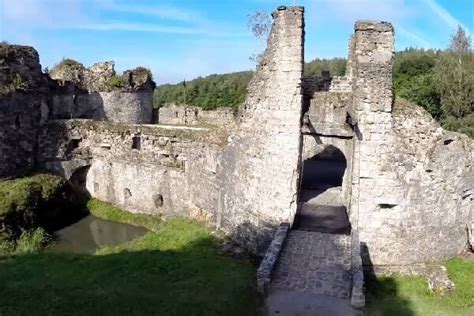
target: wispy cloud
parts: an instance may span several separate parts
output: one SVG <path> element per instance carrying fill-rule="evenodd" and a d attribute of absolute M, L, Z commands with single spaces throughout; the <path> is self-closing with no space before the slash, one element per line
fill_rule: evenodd
<path fill-rule="evenodd" d="M 430 43 L 422 37 L 414 32 L 410 31 L 403 27 L 399 25 L 397 25 L 396 28 L 396 32 L 400 33 L 400 35 L 401 35 L 409 39 L 410 39 L 419 44 L 419 47 L 423 47 L 425 48 L 432 47 L 431 43 Z"/>
<path fill-rule="evenodd" d="M 11 23 L 21 25 L 21 28 L 38 27 L 60 27 L 64 25 L 75 23 L 79 21 L 84 21 L 88 20 L 87 14 L 83 14 L 84 3 L 79 0 L 57 1 L 59 0 L 0 0 L 4 8 L 0 14 L 1 23 Z"/>
<path fill-rule="evenodd" d="M 454 17 L 444 8 L 434 0 L 421 0 L 448 26 L 453 29 L 455 29 L 459 26 L 463 27 L 468 35 L 470 35 L 471 31 L 457 19 Z"/>
<path fill-rule="evenodd" d="M 223 25 L 209 20 L 200 12 L 177 7 L 149 4 L 142 4 L 138 2 L 133 5 L 123 4 L 113 0 L 104 0 L 93 2 L 78 0 L 0 0 L 3 6 L 3 12 L 0 12 L 1 25 L 12 25 L 10 33 L 30 33 L 40 29 L 94 30 L 99 31 L 123 31 L 157 33 L 184 35 L 198 35 L 214 37 L 228 37 L 232 38 L 249 36 L 243 30 L 236 28 L 231 25 Z M 138 19 L 129 19 L 128 14 L 137 14 L 157 17 L 149 23 L 143 23 Z M 127 13 L 126 17 L 113 20 L 109 14 L 114 12 L 122 12 Z"/>
<path fill-rule="evenodd" d="M 336 19 L 353 22 L 358 19 L 370 19 L 385 20 L 395 22 L 413 16 L 415 12 L 414 8 L 404 0 L 316 0 L 309 4 L 312 12 L 318 19 L 330 18 L 330 20 Z"/>
<path fill-rule="evenodd" d="M 163 19 L 175 21 L 188 22 L 199 22 L 205 20 L 205 19 L 201 13 L 196 11 L 173 7 L 168 6 L 156 5 L 135 5 L 119 4 L 112 2 L 104 5 L 104 8 L 108 10 L 121 12 L 134 13 L 144 15 L 154 16 Z"/>
<path fill-rule="evenodd" d="M 248 33 L 228 31 L 222 30 L 222 31 L 215 29 L 213 30 L 205 28 L 178 26 L 170 26 L 154 24 L 130 23 L 113 22 L 111 23 L 108 22 L 104 23 L 93 23 L 72 25 L 65 28 L 83 30 L 108 31 L 118 31 L 141 32 L 161 33 L 187 35 L 203 35 L 213 37 L 231 37 L 235 38 L 240 37 L 249 37 Z"/>

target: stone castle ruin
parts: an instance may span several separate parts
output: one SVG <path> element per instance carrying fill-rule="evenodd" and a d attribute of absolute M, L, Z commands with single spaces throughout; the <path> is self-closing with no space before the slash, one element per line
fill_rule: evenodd
<path fill-rule="evenodd" d="M 248 95 L 235 122 L 228 113 L 208 115 L 206 125 L 186 126 L 152 124 L 152 93 L 154 85 L 150 77 L 133 71 L 124 72 L 122 89 L 112 91 L 104 84 L 114 75 L 113 64 L 96 64 L 74 80 L 59 72 L 51 79 L 42 73 L 37 52 L 31 47 L 0 45 L 0 83 L 12 90 L 0 96 L 0 176 L 4 178 L 18 176 L 32 170 L 50 171 L 62 175 L 94 197 L 112 203 L 130 211 L 169 216 L 183 216 L 197 218 L 228 233 L 230 237 L 256 254 L 264 254 L 280 224 L 287 223 L 292 227 L 288 240 L 295 240 L 305 232 L 340 235 L 349 254 L 348 270 L 359 272 L 360 263 L 377 267 L 406 265 L 443 259 L 457 255 L 465 247 L 473 228 L 474 170 L 474 142 L 465 135 L 444 131 L 422 108 L 394 98 L 392 87 L 392 71 L 394 48 L 394 29 L 388 22 L 357 21 L 350 42 L 346 76 L 332 78 L 327 72 L 316 78 L 303 78 L 304 50 L 304 10 L 300 7 L 280 7 L 273 13 L 274 23 L 263 58 L 248 88 Z M 183 114 L 196 124 L 199 113 L 184 114 L 177 108 L 161 113 L 164 120 L 178 118 L 174 123 L 191 123 L 183 119 Z M 226 123 L 209 126 L 220 118 Z"/>

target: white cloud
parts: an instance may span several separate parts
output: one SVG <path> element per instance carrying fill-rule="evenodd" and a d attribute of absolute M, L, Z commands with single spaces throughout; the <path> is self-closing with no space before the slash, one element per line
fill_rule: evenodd
<path fill-rule="evenodd" d="M 135 5 L 120 4 L 113 2 L 109 3 L 106 3 L 103 7 L 108 10 L 121 12 L 134 13 L 159 17 L 159 18 L 169 20 L 185 22 L 197 22 L 205 20 L 201 13 L 196 11 L 188 10 L 181 8 L 172 7 L 168 6 L 154 5 Z"/>
<path fill-rule="evenodd" d="M 394 22 L 403 20 L 412 16 L 416 13 L 414 8 L 405 0 L 316 0 L 314 1 L 310 1 L 311 14 L 316 15 L 316 18 L 324 18 L 324 20 L 340 20 L 348 22 L 354 22 L 355 20 L 368 19 L 384 20 Z"/>
<path fill-rule="evenodd" d="M 410 31 L 403 27 L 399 25 L 397 26 L 396 27 L 396 32 L 400 33 L 400 35 L 405 37 L 419 44 L 419 47 L 427 48 L 432 47 L 434 46 L 426 40 L 421 36 L 414 32 Z"/>
<path fill-rule="evenodd" d="M 214 37 L 249 37 L 248 33 L 228 31 L 220 31 L 217 29 L 211 29 L 187 26 L 170 26 L 155 24 L 129 23 L 113 22 L 111 23 L 107 22 L 105 23 L 95 23 L 74 25 L 69 27 L 71 29 L 80 29 L 102 31 L 121 31 L 140 32 L 163 33 L 186 35 L 202 35 Z"/>
<path fill-rule="evenodd" d="M 59 27 L 81 21 L 87 21 L 88 19 L 86 14 L 84 14 L 84 3 L 79 0 L 0 0 L 2 2 L 3 10 L 1 14 L 1 23 L 5 23 L 7 25 L 12 23 L 20 25 L 24 28 L 41 26 L 44 27 Z"/>
<path fill-rule="evenodd" d="M 421 0 L 449 27 L 453 29 L 456 29 L 459 25 L 464 28 L 468 36 L 472 32 L 464 25 L 458 20 L 454 17 L 444 8 L 440 5 L 434 0 Z"/>

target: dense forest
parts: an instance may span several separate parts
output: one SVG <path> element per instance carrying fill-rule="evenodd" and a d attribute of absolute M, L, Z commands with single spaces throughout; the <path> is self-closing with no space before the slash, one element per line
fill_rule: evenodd
<path fill-rule="evenodd" d="M 462 132 L 474 138 L 474 53 L 472 49 L 471 40 L 462 28 L 458 28 L 457 32 L 452 36 L 450 46 L 445 50 L 428 50 L 411 48 L 395 53 L 394 62 L 394 89 L 396 97 L 402 97 L 423 107 L 446 129 Z M 184 103 L 208 110 L 224 106 L 236 108 L 246 99 L 246 87 L 252 76 L 252 71 L 218 75 L 213 75 L 174 85 L 167 85 L 159 86 L 155 91 L 155 106 L 159 107 L 167 103 Z M 303 65 L 305 76 L 312 76 L 319 75 L 323 70 L 328 71 L 334 76 L 344 75 L 347 60 L 341 57 L 332 59 L 316 59 Z M 184 100 L 184 90 L 186 90 L 186 100 Z"/>
<path fill-rule="evenodd" d="M 236 109 L 245 99 L 247 92 L 246 88 L 253 75 L 253 71 L 240 72 L 225 74 L 215 74 L 203 77 L 173 85 L 167 84 L 159 86 L 155 89 L 154 100 L 155 107 L 159 107 L 169 103 L 185 104 L 200 107 L 206 110 L 210 110 L 225 106 Z M 336 76 L 343 75 L 345 71 L 346 59 L 342 58 L 334 58 L 332 59 L 317 59 L 305 64 L 304 72 L 306 76 L 311 76 L 320 75 L 321 71 L 328 70 L 331 74 Z"/>
<path fill-rule="evenodd" d="M 168 103 L 186 104 L 194 106 L 198 106 L 206 110 L 211 110 L 220 107 L 231 107 L 235 109 L 244 101 L 247 93 L 246 88 L 253 75 L 253 71 L 246 71 L 219 75 L 215 74 L 208 76 L 204 78 L 200 77 L 191 81 L 172 85 L 163 85 L 156 88 L 154 96 L 154 103 L 157 108 Z"/>

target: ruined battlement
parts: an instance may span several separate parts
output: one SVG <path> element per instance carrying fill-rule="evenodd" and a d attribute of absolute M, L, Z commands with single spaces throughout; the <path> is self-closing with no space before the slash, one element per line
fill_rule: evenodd
<path fill-rule="evenodd" d="M 367 31 L 386 32 L 394 32 L 394 29 L 391 23 L 383 21 L 384 22 L 369 20 L 359 20 L 355 22 L 354 29 L 356 33 L 359 31 Z"/>
<path fill-rule="evenodd" d="M 152 123 L 153 91 L 155 86 L 150 73 L 147 69 L 141 67 L 125 71 L 120 77 L 116 74 L 113 62 L 97 63 L 87 69 L 81 64 L 71 60 L 64 60 L 50 71 L 50 77 L 54 79 L 51 91 L 50 118 L 57 119 L 86 118 L 90 119 L 132 123 Z"/>

